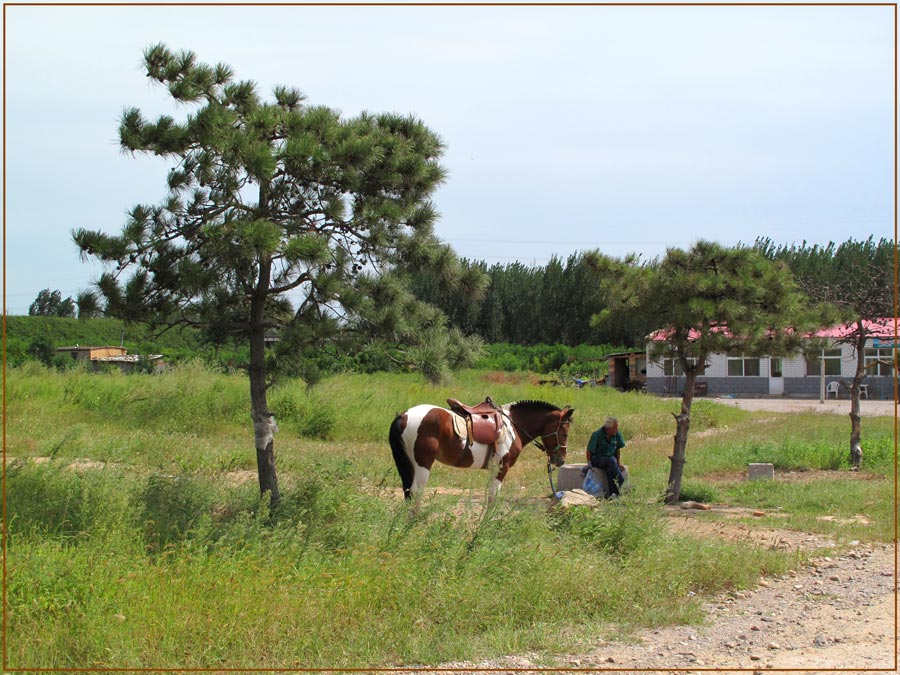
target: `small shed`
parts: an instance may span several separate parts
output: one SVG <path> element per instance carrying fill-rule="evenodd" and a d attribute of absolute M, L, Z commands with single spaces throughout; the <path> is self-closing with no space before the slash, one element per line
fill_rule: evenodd
<path fill-rule="evenodd" d="M 645 351 L 626 351 L 607 355 L 608 365 L 607 386 L 611 386 L 623 391 L 638 390 L 642 389 L 646 382 L 647 366 L 646 355 Z"/>
<path fill-rule="evenodd" d="M 74 361 L 89 361 L 94 369 L 100 369 L 104 365 L 114 365 L 118 367 L 124 372 L 132 372 L 143 362 L 153 362 L 155 370 L 163 368 L 162 355 L 128 355 L 125 347 L 109 346 L 81 346 L 76 344 L 75 346 L 57 348 L 57 352 L 70 354 Z"/>
<path fill-rule="evenodd" d="M 104 359 L 117 356 L 124 356 L 128 353 L 124 347 L 112 346 L 81 346 L 77 344 L 73 346 L 60 347 L 55 351 L 70 354 L 73 360 L 78 361 L 93 361 L 99 359 Z"/>

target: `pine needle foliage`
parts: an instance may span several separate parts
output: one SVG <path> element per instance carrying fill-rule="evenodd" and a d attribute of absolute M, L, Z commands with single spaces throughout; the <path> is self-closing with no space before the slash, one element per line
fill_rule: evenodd
<path fill-rule="evenodd" d="M 446 318 L 409 294 L 405 283 L 411 269 L 435 267 L 447 285 L 464 289 L 474 286 L 469 278 L 460 285 L 457 256 L 434 236 L 433 227 L 438 215 L 430 196 L 447 175 L 439 160 L 445 148 L 439 136 L 413 116 L 367 113 L 348 119 L 329 107 L 308 105 L 299 89 L 277 86 L 268 103 L 251 80 L 237 80 L 230 66 L 202 64 L 191 51 L 174 52 L 161 43 L 144 51 L 145 74 L 191 111 L 180 121 L 166 115 L 150 121 L 136 108 L 125 108 L 118 129 L 123 152 L 156 155 L 174 161 L 166 177 L 167 194 L 160 204 L 134 206 L 118 236 L 79 227 L 72 236 L 83 257 L 101 260 L 106 269 L 96 283 L 108 316 L 163 326 L 188 325 L 202 329 L 211 341 L 249 344 L 252 415 L 256 426 L 272 418 L 265 397 L 279 364 L 293 365 L 295 375 L 303 368 L 290 356 L 336 336 L 375 339 L 402 345 L 391 357 L 432 377 L 441 377 L 450 365 L 444 352 L 432 347 L 457 336 L 447 336 Z M 257 433 L 258 460 L 272 465 L 260 473 L 261 489 L 278 501 L 270 436 Z M 275 359 L 266 357 L 265 337 L 275 333 L 281 338 Z M 478 343 L 464 343 L 464 352 L 476 357 Z M 434 361 L 418 364 L 416 356 Z"/>
<path fill-rule="evenodd" d="M 689 250 L 669 249 L 663 258 L 643 265 L 634 257 L 618 260 L 595 254 L 593 263 L 609 302 L 608 308 L 594 318 L 595 325 L 600 326 L 633 315 L 656 326 L 657 330 L 649 339 L 648 357 L 652 359 L 674 358 L 686 375 L 680 415 L 676 415 L 676 432 L 666 495 L 667 503 L 679 500 L 696 378 L 705 372 L 708 357 L 714 353 L 728 353 L 752 356 L 788 354 L 799 349 L 805 332 L 820 325 L 822 313 L 818 307 L 812 307 L 785 264 L 768 260 L 755 250 L 741 246 L 730 248 L 710 241 L 698 241 Z"/>

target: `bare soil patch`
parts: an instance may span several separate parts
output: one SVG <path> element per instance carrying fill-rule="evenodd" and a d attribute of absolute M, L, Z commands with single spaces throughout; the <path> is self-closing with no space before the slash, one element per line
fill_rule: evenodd
<path fill-rule="evenodd" d="M 851 402 L 846 399 L 826 399 L 823 403 L 816 399 L 799 399 L 775 397 L 773 398 L 710 398 L 714 402 L 750 411 L 795 412 L 845 415 L 849 415 Z M 860 412 L 863 417 L 894 416 L 896 409 L 895 402 L 891 400 L 873 400 L 861 399 L 860 404 Z"/>
<path fill-rule="evenodd" d="M 689 672 L 707 670 L 765 672 L 787 670 L 865 672 L 878 669 L 894 672 L 897 664 L 896 583 L 896 548 L 892 545 L 858 546 L 841 554 L 823 555 L 801 570 L 775 578 L 761 579 L 755 588 L 720 595 L 703 606 L 708 618 L 703 626 L 685 626 L 641 631 L 620 638 L 613 627 L 608 635 L 599 636 L 594 649 L 555 660 L 551 666 L 565 669 L 628 672 L 665 671 Z M 538 654 L 525 654 L 477 662 L 462 662 L 444 665 L 451 672 L 519 672 L 548 667 L 547 659 Z"/>

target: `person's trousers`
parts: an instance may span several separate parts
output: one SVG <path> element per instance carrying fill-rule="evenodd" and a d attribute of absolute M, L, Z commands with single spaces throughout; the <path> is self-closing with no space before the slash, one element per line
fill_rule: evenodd
<path fill-rule="evenodd" d="M 619 494 L 619 488 L 624 482 L 624 476 L 619 468 L 618 463 L 615 457 L 596 457 L 591 459 L 593 466 L 605 472 L 608 481 L 610 496 Z"/>

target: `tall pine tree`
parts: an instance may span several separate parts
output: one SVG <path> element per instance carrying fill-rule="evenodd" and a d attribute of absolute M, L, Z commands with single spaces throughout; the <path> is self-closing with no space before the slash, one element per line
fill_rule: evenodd
<path fill-rule="evenodd" d="M 204 329 L 210 337 L 249 344 L 250 403 L 261 492 L 279 500 L 273 438 L 278 428 L 266 402 L 276 365 L 290 364 L 303 347 L 337 334 L 378 337 L 401 347 L 392 355 L 396 360 L 419 367 L 434 378 L 446 372 L 448 353 L 459 364 L 474 345 L 447 328 L 443 314 L 413 297 L 404 284 L 410 268 L 434 268 L 446 285 L 478 290 L 478 276 L 459 277 L 457 257 L 432 234 L 437 212 L 429 197 L 446 176 L 439 162 L 444 147 L 439 137 L 412 116 L 363 113 L 347 120 L 328 107 L 307 105 L 298 89 L 278 86 L 269 102 L 262 100 L 253 81 L 236 81 L 230 66 L 201 64 L 190 51 L 175 53 L 160 43 L 144 52 L 145 73 L 176 101 L 193 109 L 182 122 L 165 115 L 151 122 L 136 108 L 125 109 L 118 131 L 122 151 L 171 158 L 166 199 L 158 205 L 135 205 L 119 235 L 77 228 L 72 235 L 83 256 L 101 259 L 107 267 L 97 283 L 108 315 L 165 326 L 190 325 Z M 281 337 L 277 358 L 266 359 L 265 337 L 274 331 Z"/>

